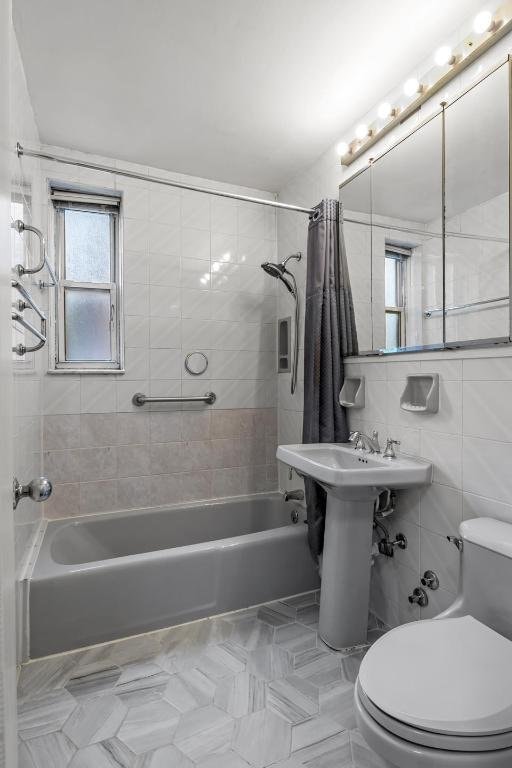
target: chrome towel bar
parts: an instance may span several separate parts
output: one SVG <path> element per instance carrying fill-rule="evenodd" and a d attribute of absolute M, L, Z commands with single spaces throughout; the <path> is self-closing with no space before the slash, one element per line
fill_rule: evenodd
<path fill-rule="evenodd" d="M 149 397 L 142 393 L 135 393 L 132 399 L 132 403 L 137 406 L 142 406 L 148 403 L 171 403 L 194 402 L 203 402 L 206 404 L 212 405 L 216 400 L 216 394 L 212 392 L 208 392 L 203 396 L 186 396 L 164 397 Z"/>
<path fill-rule="evenodd" d="M 23 298 L 23 300 L 18 300 L 16 303 L 16 307 L 19 312 L 21 312 L 25 309 L 30 308 L 35 311 L 42 320 L 46 320 L 46 317 L 36 304 L 27 290 L 19 281 L 13 279 L 11 282 L 11 287 L 16 288 Z"/>
<path fill-rule="evenodd" d="M 47 340 L 46 331 L 46 318 L 41 317 L 41 330 L 39 331 L 30 323 L 24 319 L 20 313 L 13 311 L 12 314 L 12 320 L 18 322 L 26 329 L 39 339 L 39 343 L 30 347 L 28 347 L 20 343 L 12 348 L 12 351 L 21 356 L 29 352 L 34 352 L 43 347 Z"/>
<path fill-rule="evenodd" d="M 35 274 L 39 272 L 46 266 L 53 282 L 49 287 L 54 287 L 57 283 L 56 276 L 47 256 L 46 240 L 41 230 L 33 226 L 29 225 L 18 219 L 11 224 L 11 227 L 17 231 L 20 235 L 25 231 L 33 232 L 39 239 L 40 247 L 40 262 L 33 268 L 26 267 L 21 264 L 17 264 L 14 269 L 20 277 L 26 274 Z M 44 285 L 41 281 L 41 288 Z"/>

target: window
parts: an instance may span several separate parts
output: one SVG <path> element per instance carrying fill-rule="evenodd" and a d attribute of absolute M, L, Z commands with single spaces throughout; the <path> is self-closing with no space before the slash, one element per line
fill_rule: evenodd
<path fill-rule="evenodd" d="M 411 254 L 411 250 L 396 246 L 386 245 L 385 260 L 385 309 L 386 331 L 386 349 L 395 349 L 406 345 L 406 328 L 405 315 L 406 301 L 405 292 L 407 261 Z"/>
<path fill-rule="evenodd" d="M 54 342 L 53 346 L 54 362 L 53 369 L 84 372 L 112 372 L 123 368 L 121 301 L 120 240 L 119 223 L 120 201 L 118 197 L 57 189 L 52 189 L 51 194 L 54 210 L 56 260 L 58 283 L 55 293 Z"/>

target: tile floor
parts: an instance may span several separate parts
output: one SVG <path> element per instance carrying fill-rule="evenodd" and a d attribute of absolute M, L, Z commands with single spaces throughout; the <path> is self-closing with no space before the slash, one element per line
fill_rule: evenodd
<path fill-rule="evenodd" d="M 22 667 L 19 683 L 20 768 L 266 768 L 384 768 L 381 760 L 369 749 L 356 728 L 352 703 L 353 686 L 365 648 L 348 655 L 330 651 L 317 635 L 318 606 L 316 593 L 309 593 L 251 609 L 35 661 Z"/>

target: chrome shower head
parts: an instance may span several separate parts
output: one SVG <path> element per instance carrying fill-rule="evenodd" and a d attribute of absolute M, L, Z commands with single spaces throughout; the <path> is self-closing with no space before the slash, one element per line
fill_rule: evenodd
<path fill-rule="evenodd" d="M 297 293 L 295 279 L 293 275 L 286 267 L 287 262 L 291 259 L 300 260 L 303 255 L 299 252 L 291 255 L 279 264 L 267 262 L 261 264 L 262 269 L 269 275 L 282 281 L 290 293 L 296 298 Z M 284 276 L 287 275 L 291 276 L 292 283 Z"/>

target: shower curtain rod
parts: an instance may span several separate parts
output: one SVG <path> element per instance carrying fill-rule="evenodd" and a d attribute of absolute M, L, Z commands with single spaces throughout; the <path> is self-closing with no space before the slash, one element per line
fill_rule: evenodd
<path fill-rule="evenodd" d="M 16 146 L 17 157 L 26 156 L 68 165 L 72 165 L 120 176 L 187 190 L 262 205 L 279 209 L 305 213 L 312 216 L 316 210 L 310 208 L 233 193 L 165 179 L 107 166 L 101 164 L 68 158 L 58 155 L 27 149 L 18 142 Z"/>

